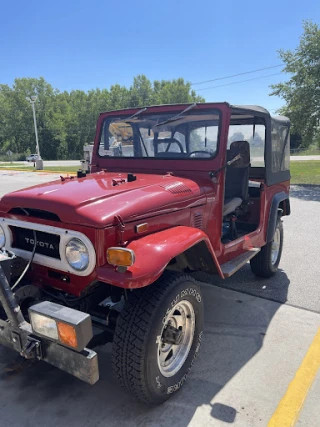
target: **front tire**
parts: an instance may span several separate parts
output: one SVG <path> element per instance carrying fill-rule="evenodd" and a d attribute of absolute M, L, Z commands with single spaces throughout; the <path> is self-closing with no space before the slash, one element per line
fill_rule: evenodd
<path fill-rule="evenodd" d="M 167 400 L 170 396 L 181 388 L 187 377 L 199 351 L 203 330 L 203 303 L 200 288 L 192 277 L 188 275 L 169 272 L 165 272 L 161 278 L 150 286 L 131 292 L 123 310 L 119 316 L 114 336 L 112 353 L 113 371 L 120 384 L 141 401 L 148 403 L 158 404 Z"/>
<path fill-rule="evenodd" d="M 252 272 L 257 276 L 268 278 L 275 274 L 278 269 L 281 257 L 283 245 L 283 225 L 281 220 L 279 220 L 276 227 L 273 239 L 264 246 L 262 247 L 260 252 L 256 256 L 250 260 L 250 264 Z"/>

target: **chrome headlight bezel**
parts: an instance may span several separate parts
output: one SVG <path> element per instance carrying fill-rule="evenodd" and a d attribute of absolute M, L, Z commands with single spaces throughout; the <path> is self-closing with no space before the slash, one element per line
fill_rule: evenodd
<path fill-rule="evenodd" d="M 77 271 L 83 271 L 87 269 L 90 263 L 90 259 L 89 250 L 85 243 L 79 238 L 73 237 L 67 242 L 65 249 L 65 256 L 67 261 L 71 268 Z"/>
<path fill-rule="evenodd" d="M 0 224 L 0 249 L 4 247 L 6 243 L 6 239 L 5 232 L 2 226 Z"/>

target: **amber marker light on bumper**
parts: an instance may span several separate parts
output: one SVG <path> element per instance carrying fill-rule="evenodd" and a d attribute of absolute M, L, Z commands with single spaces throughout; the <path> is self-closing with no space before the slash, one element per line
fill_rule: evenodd
<path fill-rule="evenodd" d="M 44 301 L 29 308 L 29 314 L 31 326 L 34 333 L 38 335 L 49 339 L 80 352 L 84 349 L 93 336 L 91 318 L 89 314 L 53 303 L 48 301 Z"/>
<path fill-rule="evenodd" d="M 129 249 L 118 247 L 112 247 L 107 250 L 107 259 L 108 263 L 114 266 L 123 267 L 128 267 L 132 266 L 135 261 L 135 256 L 133 251 Z"/>

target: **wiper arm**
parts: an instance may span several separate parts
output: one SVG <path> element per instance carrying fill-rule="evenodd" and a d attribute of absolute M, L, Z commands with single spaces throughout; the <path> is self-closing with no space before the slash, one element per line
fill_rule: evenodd
<path fill-rule="evenodd" d="M 193 103 L 193 104 L 189 106 L 184 110 L 175 116 L 162 122 L 155 125 L 153 126 L 156 127 L 157 127 L 168 123 L 174 121 L 179 120 L 183 114 L 195 107 L 197 104 L 198 103 Z"/>
<path fill-rule="evenodd" d="M 126 121 L 134 118 L 143 112 L 147 110 L 147 107 L 143 108 L 137 112 L 130 116 L 124 119 L 119 119 L 119 121 L 124 121 L 124 122 Z"/>

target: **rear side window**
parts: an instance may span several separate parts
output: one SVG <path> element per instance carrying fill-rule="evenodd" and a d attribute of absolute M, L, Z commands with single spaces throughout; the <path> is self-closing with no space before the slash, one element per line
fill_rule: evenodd
<path fill-rule="evenodd" d="M 272 144 L 271 157 L 272 161 L 271 168 L 273 173 L 289 170 L 290 166 L 290 150 L 289 131 L 289 127 L 278 122 L 272 119 L 271 124 L 271 140 Z"/>

